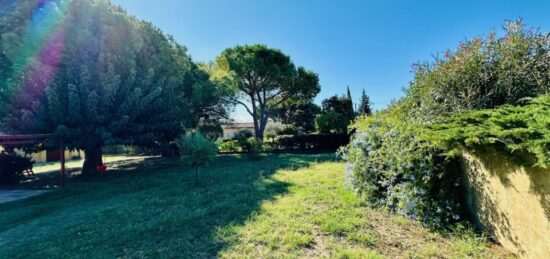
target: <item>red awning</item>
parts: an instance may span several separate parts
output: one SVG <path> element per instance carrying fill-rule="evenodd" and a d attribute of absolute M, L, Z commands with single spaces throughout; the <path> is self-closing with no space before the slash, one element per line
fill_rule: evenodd
<path fill-rule="evenodd" d="M 52 134 L 34 134 L 32 135 L 0 135 L 0 146 L 26 145 L 31 144 L 35 144 L 39 143 L 52 136 Z"/>

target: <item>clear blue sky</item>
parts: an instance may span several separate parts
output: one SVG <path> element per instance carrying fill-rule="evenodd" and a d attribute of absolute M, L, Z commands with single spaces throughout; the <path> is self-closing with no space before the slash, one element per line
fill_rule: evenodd
<path fill-rule="evenodd" d="M 303 66 L 319 74 L 322 88 L 316 102 L 332 95 L 345 93 L 345 88 L 349 85 L 354 99 L 358 99 L 363 88 L 368 92 L 376 109 L 384 108 L 391 99 L 402 96 L 402 90 L 412 80 L 411 66 L 414 62 L 432 60 L 432 55 L 455 48 L 460 41 L 487 33 L 492 29 L 500 30 L 505 19 L 523 18 L 527 26 L 540 27 L 543 32 L 550 32 L 550 1 L 475 0 L 461 1 L 432 0 L 428 1 L 375 1 L 359 0 L 353 1 L 303 0 L 111 0 L 127 10 L 130 14 L 151 22 L 173 36 L 187 48 L 195 61 L 211 61 L 224 49 L 235 45 L 261 43 L 279 49 L 290 55 L 296 65 Z M 243 113 L 239 110 L 235 116 L 242 117 Z"/>

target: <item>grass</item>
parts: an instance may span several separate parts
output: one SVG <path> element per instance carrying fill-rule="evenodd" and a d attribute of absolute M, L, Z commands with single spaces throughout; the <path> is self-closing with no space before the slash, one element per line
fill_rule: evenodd
<path fill-rule="evenodd" d="M 45 173 L 54 171 L 58 171 L 60 168 L 60 162 L 47 162 L 43 163 L 35 163 L 33 170 L 35 173 Z M 103 156 L 103 163 L 110 163 L 131 160 L 137 159 L 141 159 L 144 157 L 135 156 L 113 155 L 108 156 Z M 78 169 L 82 168 L 84 161 L 83 159 L 70 159 L 66 161 L 65 166 L 67 170 Z"/>
<path fill-rule="evenodd" d="M 94 180 L 82 181 L 75 179 L 68 186 L 28 200 L 0 205 L 0 257 L 13 258 L 67 258 L 76 257 L 111 258 L 115 257 L 148 258 L 287 258 L 306 257 L 361 258 L 405 257 L 413 258 L 436 257 L 446 258 L 467 257 L 499 257 L 505 254 L 471 232 L 463 230 L 451 235 L 433 233 L 406 219 L 380 211 L 365 208 L 357 197 L 343 185 L 344 164 L 332 161 L 332 155 L 273 155 L 256 162 L 236 156 L 222 156 L 212 165 L 201 170 L 201 184 L 195 188 L 193 172 L 178 166 L 175 160 L 150 159 L 120 167 L 115 171 Z"/>

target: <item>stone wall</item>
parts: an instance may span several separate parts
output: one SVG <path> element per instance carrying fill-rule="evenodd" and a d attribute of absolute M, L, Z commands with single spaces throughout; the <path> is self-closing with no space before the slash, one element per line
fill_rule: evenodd
<path fill-rule="evenodd" d="M 494 150 L 485 150 L 472 154 L 463 154 L 462 164 L 468 186 L 466 195 L 469 209 L 473 216 L 476 225 L 484 229 L 496 241 L 509 250 L 524 258 L 550 258 L 550 170 L 523 166 L 516 162 L 512 162 L 510 158 Z"/>

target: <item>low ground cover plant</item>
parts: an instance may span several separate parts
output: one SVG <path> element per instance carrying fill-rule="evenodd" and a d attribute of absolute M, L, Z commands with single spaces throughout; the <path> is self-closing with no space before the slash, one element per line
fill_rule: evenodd
<path fill-rule="evenodd" d="M 550 167 L 550 95 L 528 101 L 527 105 L 520 106 L 506 105 L 497 109 L 474 111 L 463 114 L 458 114 L 444 119 L 440 122 L 428 128 L 423 134 L 424 138 L 446 150 L 450 156 L 460 154 L 461 150 L 475 147 L 488 145 L 500 147 L 506 152 L 511 155 L 517 154 L 522 156 L 522 152 L 527 152 L 535 158 L 533 163 L 526 162 L 531 166 L 546 168 Z"/>

